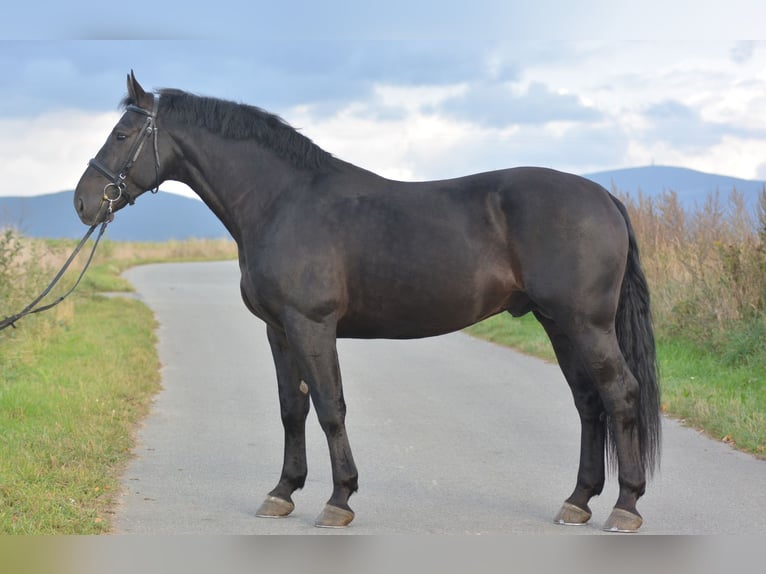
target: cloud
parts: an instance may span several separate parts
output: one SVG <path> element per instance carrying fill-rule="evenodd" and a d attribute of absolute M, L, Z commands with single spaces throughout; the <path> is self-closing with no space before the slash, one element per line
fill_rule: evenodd
<path fill-rule="evenodd" d="M 698 166 L 700 159 L 738 168 L 728 173 L 754 177 L 766 132 L 763 66 L 766 55 L 763 43 L 521 42 L 511 36 L 500 42 L 456 33 L 447 41 L 424 34 L 404 41 L 395 40 L 393 36 L 363 37 L 288 34 L 254 35 L 246 40 L 149 42 L 6 42 L 0 46 L 0 153 L 0 194 L 54 191 L 74 186 L 87 160 L 100 146 L 114 121 L 99 123 L 99 116 L 115 118 L 117 104 L 125 91 L 125 75 L 132 67 L 145 88 L 172 87 L 261 106 L 280 115 L 337 156 L 387 176 L 404 179 L 432 179 L 524 164 L 543 165 L 580 173 L 652 161 Z M 75 141 L 79 149 L 61 152 Z"/>
<path fill-rule="evenodd" d="M 0 156 L 3 160 L 0 164 L 0 195 L 31 195 L 73 189 L 87 166 L 88 159 L 94 155 L 103 144 L 112 128 L 119 118 L 119 112 L 95 114 L 74 111 L 64 112 L 59 111 L 40 115 L 31 119 L 0 119 L 0 135 L 9 137 L 0 137 Z"/>
<path fill-rule="evenodd" d="M 404 43 L 386 39 L 362 39 L 354 41 L 289 35 L 280 38 L 214 41 L 92 41 L 70 42 L 7 42 L 0 46 L 0 99 L 4 104 L 0 116 L 32 116 L 53 108 L 77 108 L 113 111 L 125 91 L 125 76 L 132 68 L 145 88 L 173 87 L 201 94 L 251 103 L 277 112 L 299 104 L 325 105 L 330 112 L 352 102 L 367 98 L 376 84 L 405 85 L 445 85 L 478 79 L 487 73 L 486 50 L 483 44 L 460 38 L 446 44 L 427 38 Z M 495 72 L 506 78 L 514 77 L 513 64 L 498 60 Z"/>
<path fill-rule="evenodd" d="M 740 41 L 730 51 L 730 57 L 733 62 L 740 64 L 746 63 L 752 59 L 756 48 L 756 43 L 753 41 Z"/>
<path fill-rule="evenodd" d="M 722 136 L 719 130 L 712 125 L 704 122 L 697 111 L 686 105 L 676 100 L 667 100 L 650 105 L 644 110 L 643 115 L 647 123 L 647 128 L 644 132 L 644 138 L 665 142 L 678 147 L 703 148 L 716 143 Z"/>
<path fill-rule="evenodd" d="M 502 0 L 475 0 L 468 5 L 459 0 L 441 0 L 437 2 L 414 2 L 410 0 L 388 0 L 384 3 L 362 3 L 345 0 L 266 2 L 247 2 L 240 0 L 218 0 L 214 10 L 199 11 L 177 1 L 154 3 L 149 18 L 144 10 L 124 10 L 122 5 L 84 0 L 72 5 L 46 0 L 44 8 L 45 17 L 40 17 L 41 5 L 21 2 L 7 4 L 4 16 L 9 32 L 18 38 L 95 39 L 206 39 L 218 41 L 234 38 L 251 42 L 261 38 L 272 41 L 282 38 L 299 39 L 387 39 L 403 42 L 425 38 L 454 39 L 467 38 L 474 43 L 488 37 L 501 37 L 509 34 L 530 36 L 539 34 L 539 28 L 533 32 L 527 27 L 531 20 L 550 20 L 548 10 L 538 8 L 539 4 L 556 4 L 554 0 L 517 1 L 511 4 Z M 565 27 L 555 21 L 547 23 L 554 35 Z"/>
<path fill-rule="evenodd" d="M 302 125 L 304 133 L 325 149 L 340 158 L 390 178 L 408 180 L 439 179 L 522 165 L 540 165 L 581 173 L 621 165 L 627 150 L 625 135 L 619 127 L 612 124 L 563 121 L 549 121 L 550 115 L 545 116 L 545 124 L 523 123 L 505 125 L 501 123 L 482 123 L 443 112 L 444 105 L 469 90 L 467 85 L 422 87 L 414 88 L 381 85 L 375 88 L 373 101 L 353 104 L 329 116 L 318 115 L 311 106 L 292 109 L 284 116 L 294 125 Z M 380 115 L 380 109 L 398 110 L 396 114 Z"/>
<path fill-rule="evenodd" d="M 683 151 L 701 151 L 720 144 L 725 137 L 748 138 L 766 138 L 766 130 L 762 129 L 740 126 L 733 122 L 706 121 L 697 109 L 676 100 L 665 100 L 648 106 L 643 112 L 643 117 L 646 122 L 646 126 L 640 136 L 642 140 L 662 142 Z"/>
<path fill-rule="evenodd" d="M 516 124 L 543 124 L 553 122 L 596 122 L 602 119 L 602 114 L 594 108 L 587 106 L 574 94 L 554 92 L 547 86 L 539 82 L 533 82 L 522 93 L 515 90 L 511 84 L 501 83 L 480 82 L 471 85 L 468 90 L 444 104 L 440 110 L 450 115 L 484 125 L 505 126 Z"/>

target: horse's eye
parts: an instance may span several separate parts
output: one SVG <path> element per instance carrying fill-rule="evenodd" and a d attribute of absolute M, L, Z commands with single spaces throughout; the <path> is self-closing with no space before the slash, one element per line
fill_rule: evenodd
<path fill-rule="evenodd" d="M 116 134 L 116 138 L 118 141 L 122 141 L 126 139 L 127 139 L 127 135 L 123 133 L 118 133 Z"/>

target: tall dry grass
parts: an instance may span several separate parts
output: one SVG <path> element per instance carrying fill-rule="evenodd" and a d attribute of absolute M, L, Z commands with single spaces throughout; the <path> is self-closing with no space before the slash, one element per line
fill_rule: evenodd
<path fill-rule="evenodd" d="M 0 319 L 17 313 L 42 292 L 67 259 L 78 242 L 71 240 L 49 240 L 24 237 L 12 228 L 0 229 Z M 215 260 L 236 258 L 237 246 L 231 239 L 190 239 L 160 243 L 142 242 L 119 242 L 103 240 L 98 247 L 92 264 L 74 297 L 81 293 L 128 289 L 129 285 L 118 277 L 118 273 L 131 266 L 149 262 Z M 74 318 L 74 305 L 68 299 L 50 311 L 21 319 L 18 324 L 24 325 L 27 331 L 42 331 L 36 334 L 43 338 L 49 335 L 54 327 L 69 324 Z M 83 266 L 92 245 L 92 239 L 73 263 L 60 283 L 42 303 L 49 303 L 72 286 Z M 14 334 L 13 328 L 0 332 L 0 340 Z M 0 348 L 0 355 L 7 350 Z"/>
<path fill-rule="evenodd" d="M 96 263 L 116 263 L 132 265 L 138 263 L 157 261 L 189 261 L 234 259 L 237 255 L 237 245 L 232 239 L 199 239 L 173 240 L 160 243 L 154 242 L 127 242 L 105 241 L 99 252 Z"/>
<path fill-rule="evenodd" d="M 43 291 L 55 274 L 56 268 L 62 265 L 67 255 L 59 247 L 47 245 L 44 241 L 25 238 L 12 228 L 0 229 L 0 319 L 12 315 L 21 310 Z M 36 315 L 24 320 L 37 335 L 45 337 L 58 324 L 65 324 L 71 320 L 73 315 L 73 307 L 70 302 L 64 302 L 44 316 Z M 2 333 L 7 336 L 12 333 L 12 329 L 7 329 Z"/>
<path fill-rule="evenodd" d="M 683 210 L 675 192 L 669 191 L 654 199 L 643 194 L 631 195 L 612 190 L 627 206 L 639 241 L 643 266 L 652 291 L 653 307 L 659 330 L 673 336 L 679 336 L 715 348 L 720 347 L 735 333 L 746 327 L 755 337 L 751 344 L 764 344 L 766 312 L 766 189 L 761 193 L 759 210 L 754 214 L 747 209 L 743 195 L 734 188 L 724 199 L 719 192 L 709 194 L 704 202 L 692 210 Z"/>

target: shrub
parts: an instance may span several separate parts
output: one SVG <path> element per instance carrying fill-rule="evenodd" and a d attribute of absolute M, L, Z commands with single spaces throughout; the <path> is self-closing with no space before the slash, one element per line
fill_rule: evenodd
<path fill-rule="evenodd" d="M 759 210 L 755 214 L 747 210 L 742 194 L 733 188 L 724 204 L 718 192 L 709 194 L 704 203 L 693 210 L 683 210 L 674 191 L 667 191 L 657 198 L 650 198 L 640 193 L 635 197 L 613 190 L 626 205 L 633 221 L 641 250 L 642 261 L 651 287 L 656 321 L 660 330 L 672 336 L 680 336 L 724 352 L 736 333 L 742 333 L 744 324 L 752 336 L 747 338 L 755 348 L 764 346 L 764 329 L 760 327 L 766 316 L 766 189 L 761 193 Z"/>

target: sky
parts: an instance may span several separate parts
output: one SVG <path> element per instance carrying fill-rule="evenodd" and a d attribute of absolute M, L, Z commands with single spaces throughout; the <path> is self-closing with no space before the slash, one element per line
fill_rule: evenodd
<path fill-rule="evenodd" d="M 43 0 L 35 4 L 12 3 L 5 9 L 0 34 L 0 196 L 35 195 L 72 189 L 120 115 L 118 103 L 126 92 L 126 75 L 132 69 L 145 89 L 171 87 L 259 106 L 277 114 L 332 154 L 388 177 L 406 180 L 438 179 L 521 165 L 539 165 L 581 174 L 642 165 L 672 165 L 749 179 L 766 180 L 766 42 L 761 27 L 766 20 L 766 3 L 749 0 L 627 3 L 586 0 L 568 4 L 560 0 L 451 0 L 366 2 L 342 0 L 276 2 L 221 0 L 211 4 L 160 2 L 148 6 Z M 166 183 L 162 190 L 191 194 L 182 184 Z"/>

